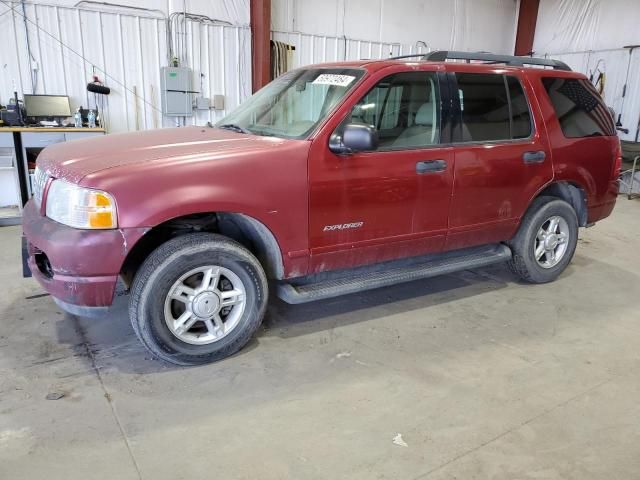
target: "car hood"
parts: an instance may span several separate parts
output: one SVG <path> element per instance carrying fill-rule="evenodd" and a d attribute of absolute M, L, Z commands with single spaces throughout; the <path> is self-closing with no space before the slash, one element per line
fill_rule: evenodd
<path fill-rule="evenodd" d="M 87 175 L 111 168 L 170 158 L 178 162 L 199 159 L 214 159 L 251 151 L 269 149 L 288 141 L 277 138 L 243 134 L 221 129 L 204 127 L 183 127 L 151 130 L 140 132 L 114 134 L 52 145 L 43 150 L 38 159 L 38 166 L 55 178 L 61 178 L 77 184 Z"/>

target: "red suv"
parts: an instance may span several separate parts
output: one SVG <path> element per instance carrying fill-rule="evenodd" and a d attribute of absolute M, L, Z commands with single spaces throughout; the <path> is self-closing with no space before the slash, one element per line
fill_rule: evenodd
<path fill-rule="evenodd" d="M 272 82 L 213 127 L 190 127 L 121 134 L 47 147 L 39 157 L 33 198 L 25 207 L 23 227 L 30 271 L 63 309 L 76 315 L 92 315 L 109 309 L 119 278 L 130 288 L 130 319 L 141 342 L 158 357 L 176 364 L 198 364 L 227 357 L 245 345 L 264 318 L 270 281 L 277 295 L 290 304 L 312 301 L 504 261 L 526 282 L 552 282 L 572 260 L 580 228 L 609 216 L 615 204 L 621 152 L 611 115 L 588 80 L 559 61 L 457 52 L 435 52 L 423 57 L 327 64 L 292 70 Z"/>

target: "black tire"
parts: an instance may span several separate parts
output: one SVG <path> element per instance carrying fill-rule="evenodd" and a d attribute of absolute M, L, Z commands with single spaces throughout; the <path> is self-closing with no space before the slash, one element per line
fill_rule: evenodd
<path fill-rule="evenodd" d="M 161 245 L 147 258 L 137 272 L 132 285 L 129 312 L 131 323 L 138 338 L 153 355 L 169 363 L 186 366 L 208 363 L 222 359 L 239 351 L 250 339 L 262 321 L 267 303 L 268 289 L 266 276 L 258 260 L 243 246 L 221 235 L 205 233 L 194 233 L 177 237 Z M 165 300 L 173 284 L 184 274 L 205 265 L 216 265 L 230 270 L 241 280 L 246 292 L 246 303 L 237 325 L 225 336 L 211 344 L 195 345 L 183 341 L 173 334 L 165 321 L 164 312 Z"/>
<path fill-rule="evenodd" d="M 511 270 L 523 280 L 530 283 L 547 283 L 556 279 L 565 269 L 574 255 L 578 237 L 578 222 L 576 212 L 570 204 L 555 197 L 540 197 L 533 202 L 522 220 L 519 230 L 513 239 L 509 242 L 513 255 L 512 259 L 509 263 Z M 568 225 L 569 233 L 566 250 L 558 263 L 551 267 L 545 268 L 539 264 L 535 257 L 535 249 L 537 233 L 547 220 L 554 216 L 558 216 L 564 219 Z"/>

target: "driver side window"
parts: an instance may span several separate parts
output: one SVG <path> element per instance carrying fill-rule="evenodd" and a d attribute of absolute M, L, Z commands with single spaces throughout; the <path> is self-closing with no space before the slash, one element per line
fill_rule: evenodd
<path fill-rule="evenodd" d="M 379 138 L 379 150 L 413 149 L 438 144 L 440 139 L 440 104 L 437 78 L 434 72 L 405 72 L 386 77 L 370 90 L 352 109 L 348 123 L 367 125 L 377 130 Z"/>

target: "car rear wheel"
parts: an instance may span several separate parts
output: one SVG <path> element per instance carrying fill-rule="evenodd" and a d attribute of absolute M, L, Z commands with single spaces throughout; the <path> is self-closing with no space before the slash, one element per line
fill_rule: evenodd
<path fill-rule="evenodd" d="M 578 237 L 578 221 L 575 211 L 572 206 L 563 200 L 553 197 L 542 197 L 535 200 L 524 217 L 517 234 L 510 243 L 514 255 L 510 263 L 511 270 L 524 280 L 531 283 L 545 283 L 555 280 L 564 270 L 570 262 L 574 254 Z"/>
<path fill-rule="evenodd" d="M 257 259 L 241 245 L 223 236 L 204 233 L 196 233 L 177 237 L 160 246 L 145 261 L 137 273 L 131 289 L 130 318 L 136 335 L 150 352 L 168 362 L 180 365 L 194 365 L 216 361 L 235 353 L 247 343 L 262 321 L 267 302 L 268 289 L 265 274 Z"/>

